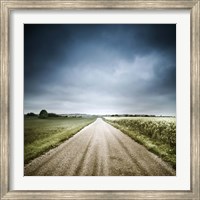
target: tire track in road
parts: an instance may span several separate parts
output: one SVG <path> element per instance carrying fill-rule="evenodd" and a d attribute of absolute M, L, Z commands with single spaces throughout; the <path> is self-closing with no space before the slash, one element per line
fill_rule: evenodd
<path fill-rule="evenodd" d="M 27 176 L 168 176 L 175 175 L 175 171 L 167 164 L 155 155 L 150 152 L 142 146 L 120 131 L 99 118 L 97 120 L 66 141 L 56 148 L 51 150 L 45 154 L 35 159 L 24 167 L 26 177 Z"/>

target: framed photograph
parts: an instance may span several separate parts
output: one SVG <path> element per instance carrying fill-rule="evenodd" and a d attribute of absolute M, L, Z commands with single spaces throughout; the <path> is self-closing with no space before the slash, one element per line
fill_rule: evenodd
<path fill-rule="evenodd" d="M 199 60 L 200 36 L 200 1 L 156 1 L 70 1 L 66 0 L 56 1 L 0 0 L 1 4 L 1 101 L 1 199 L 188 199 L 200 199 L 199 184 L 200 170 L 199 156 L 200 110 L 199 103 L 200 79 Z"/>

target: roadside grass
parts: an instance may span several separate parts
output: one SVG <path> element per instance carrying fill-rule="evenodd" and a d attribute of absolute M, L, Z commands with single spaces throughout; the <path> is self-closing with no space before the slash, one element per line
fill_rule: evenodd
<path fill-rule="evenodd" d="M 129 118 L 121 117 L 105 117 L 104 120 L 121 131 L 126 134 L 137 142 L 143 145 L 150 151 L 154 153 L 164 160 L 164 161 L 168 163 L 175 169 L 176 169 L 176 122 L 175 118 L 159 117 L 127 117 Z"/>
<path fill-rule="evenodd" d="M 66 140 L 73 136 L 75 134 L 86 126 L 95 121 L 97 119 L 95 118 L 75 118 L 58 117 L 54 118 L 40 119 L 37 117 L 26 117 L 25 115 L 24 120 L 24 163 L 27 164 L 33 159 L 41 155 L 51 149 L 56 147 Z"/>

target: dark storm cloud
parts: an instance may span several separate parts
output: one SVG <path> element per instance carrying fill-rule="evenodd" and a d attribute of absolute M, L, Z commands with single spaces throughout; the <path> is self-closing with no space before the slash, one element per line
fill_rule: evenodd
<path fill-rule="evenodd" d="M 33 111 L 38 112 L 45 107 L 51 112 L 66 113 L 74 112 L 95 113 L 130 113 L 175 114 L 176 90 L 176 25 L 134 25 L 125 25 L 24 25 L 24 51 L 25 105 L 25 112 Z"/>

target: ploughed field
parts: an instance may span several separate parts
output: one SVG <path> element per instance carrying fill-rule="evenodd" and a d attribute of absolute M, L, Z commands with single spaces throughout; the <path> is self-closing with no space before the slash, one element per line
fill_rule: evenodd
<path fill-rule="evenodd" d="M 154 153 L 170 164 L 175 170 L 176 168 L 176 121 L 175 117 L 107 117 L 106 116 L 105 121 L 109 123 L 126 134 L 137 142 L 143 145 L 150 151 Z"/>
<path fill-rule="evenodd" d="M 24 121 L 24 160 L 25 164 L 29 162 L 33 159 L 37 157 L 51 149 L 58 146 L 59 145 L 64 141 L 70 138 L 71 137 L 83 128 L 96 120 L 96 118 L 90 118 L 62 117 L 50 117 L 46 119 L 41 119 L 37 117 L 38 116 L 34 117 L 25 116 Z"/>

